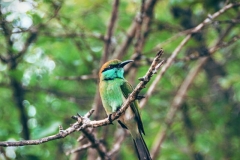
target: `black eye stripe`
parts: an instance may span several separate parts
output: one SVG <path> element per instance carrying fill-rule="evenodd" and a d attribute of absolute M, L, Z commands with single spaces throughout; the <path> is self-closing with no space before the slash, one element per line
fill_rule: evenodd
<path fill-rule="evenodd" d="M 105 68 L 102 72 L 102 73 L 110 69 L 112 68 Z"/>
<path fill-rule="evenodd" d="M 114 65 L 109 65 L 109 68 L 113 68 L 118 67 L 119 64 L 112 64 Z"/>
<path fill-rule="evenodd" d="M 116 68 L 120 65 L 118 64 L 113 64 L 109 65 L 107 68 L 103 68 L 105 69 L 101 72 L 104 72 L 108 70 L 114 68 Z"/>

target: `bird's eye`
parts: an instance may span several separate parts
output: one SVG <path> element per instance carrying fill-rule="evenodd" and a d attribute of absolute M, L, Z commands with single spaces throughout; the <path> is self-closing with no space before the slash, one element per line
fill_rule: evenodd
<path fill-rule="evenodd" d="M 119 66 L 119 64 L 112 64 L 110 65 L 105 68 L 104 68 L 102 72 L 104 72 L 111 69 L 115 68 Z"/>

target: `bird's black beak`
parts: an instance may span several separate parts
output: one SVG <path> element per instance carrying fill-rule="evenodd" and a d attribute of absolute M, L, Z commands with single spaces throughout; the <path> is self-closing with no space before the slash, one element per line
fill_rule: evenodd
<path fill-rule="evenodd" d="M 133 60 L 127 60 L 122 62 L 117 66 L 123 68 L 124 66 L 131 62 L 133 62 Z"/>

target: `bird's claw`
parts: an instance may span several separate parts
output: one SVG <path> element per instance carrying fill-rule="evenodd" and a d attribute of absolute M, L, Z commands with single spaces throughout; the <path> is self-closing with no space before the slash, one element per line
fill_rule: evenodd
<path fill-rule="evenodd" d="M 112 116 L 111 118 L 112 114 L 110 114 L 108 115 L 108 119 L 111 125 L 112 123 L 113 125 L 112 121 L 113 123 Z"/>

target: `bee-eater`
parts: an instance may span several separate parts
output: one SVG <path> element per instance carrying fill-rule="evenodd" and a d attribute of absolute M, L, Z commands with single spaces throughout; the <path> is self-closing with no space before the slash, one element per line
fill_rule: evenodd
<path fill-rule="evenodd" d="M 103 106 L 111 122 L 111 113 L 118 111 L 128 96 L 133 90 L 132 86 L 129 83 L 124 77 L 124 71 L 123 67 L 127 64 L 133 61 L 133 60 L 122 61 L 115 59 L 105 63 L 101 68 L 99 72 L 100 81 L 99 85 L 100 95 L 102 100 Z M 140 160 L 151 160 L 150 154 L 142 136 L 142 134 L 145 134 L 143 126 L 138 108 L 139 106 L 137 100 L 136 100 L 130 104 L 130 105 L 127 109 L 118 119 L 119 124 L 124 128 L 129 130 L 134 142 L 137 153 Z"/>

